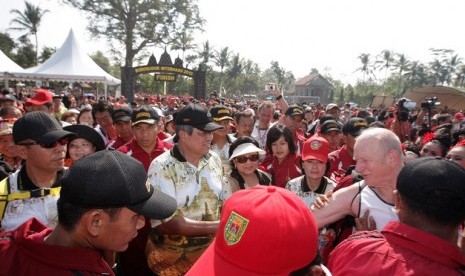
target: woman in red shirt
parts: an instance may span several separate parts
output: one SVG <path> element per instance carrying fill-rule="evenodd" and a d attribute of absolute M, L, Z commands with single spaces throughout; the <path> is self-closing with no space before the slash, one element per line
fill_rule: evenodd
<path fill-rule="evenodd" d="M 272 175 L 272 184 L 279 187 L 285 187 L 288 181 L 302 175 L 301 162 L 300 155 L 296 151 L 296 147 L 293 138 L 292 132 L 287 128 L 281 125 L 275 125 L 269 129 L 267 136 L 266 148 L 267 152 L 272 154 L 267 156 L 261 166 L 264 170 Z"/>

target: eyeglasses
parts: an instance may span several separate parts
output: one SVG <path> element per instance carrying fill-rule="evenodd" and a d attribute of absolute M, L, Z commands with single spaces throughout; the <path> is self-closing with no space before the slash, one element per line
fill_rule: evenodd
<path fill-rule="evenodd" d="M 55 141 L 51 143 L 46 143 L 48 144 L 37 142 L 37 141 L 18 144 L 18 145 L 24 146 L 37 145 L 38 145 L 42 147 L 42 148 L 46 148 L 49 149 L 57 147 L 59 145 L 66 145 L 68 142 L 68 138 L 62 138 L 62 139 Z"/>
<path fill-rule="evenodd" d="M 248 156 L 250 157 L 244 156 L 240 156 L 235 158 L 236 162 L 240 163 L 242 164 L 247 162 L 247 160 L 250 160 L 251 162 L 255 162 L 259 160 L 259 156 L 257 153 L 256 155 Z"/>

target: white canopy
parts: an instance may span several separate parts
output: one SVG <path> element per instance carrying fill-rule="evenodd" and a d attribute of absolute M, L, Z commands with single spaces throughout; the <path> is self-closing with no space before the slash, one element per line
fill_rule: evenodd
<path fill-rule="evenodd" d="M 72 29 L 71 29 L 63 45 L 46 61 L 41 65 L 31 68 L 26 69 L 22 72 L 11 72 L 12 79 L 31 80 L 53 81 L 84 82 L 92 82 L 103 83 L 113 85 L 120 84 L 121 81 L 112 76 L 106 72 L 93 61 L 81 48 L 76 38 Z"/>
<path fill-rule="evenodd" d="M 7 56 L 0 50 L 0 73 L 17 72 L 22 72 L 23 70 L 23 68 L 18 65 Z"/>
<path fill-rule="evenodd" d="M 5 86 L 7 89 L 8 87 L 9 72 L 22 72 L 24 69 L 18 65 L 7 56 L 0 50 L 0 79 L 4 78 Z"/>

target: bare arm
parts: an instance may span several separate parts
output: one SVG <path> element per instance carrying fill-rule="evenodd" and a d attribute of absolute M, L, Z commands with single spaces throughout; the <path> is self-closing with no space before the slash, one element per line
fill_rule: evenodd
<path fill-rule="evenodd" d="M 356 214 L 352 208 L 352 203 L 353 199 L 358 195 L 359 189 L 358 184 L 347 187 L 339 190 L 335 192 L 328 198 L 327 202 L 323 208 L 317 209 L 312 210 L 318 228 L 321 228 L 342 218 L 347 215 L 355 216 Z"/>
<path fill-rule="evenodd" d="M 278 102 L 283 113 L 287 110 L 289 106 L 287 102 L 282 94 L 281 90 L 276 86 L 276 89 L 273 91 L 275 98 L 279 98 L 279 96 L 281 96 Z"/>
<path fill-rule="evenodd" d="M 219 221 L 199 221 L 193 220 L 179 216 L 175 216 L 170 220 L 161 224 L 161 225 L 156 226 L 156 230 L 161 234 L 177 235 L 190 236 L 198 236 L 215 235 L 218 229 Z"/>

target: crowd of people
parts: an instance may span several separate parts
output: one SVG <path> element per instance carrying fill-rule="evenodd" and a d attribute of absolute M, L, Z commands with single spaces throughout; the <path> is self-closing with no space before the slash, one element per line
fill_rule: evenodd
<path fill-rule="evenodd" d="M 39 87 L 28 97 L 3 90 L 0 100 L 0 258 L 6 261 L 0 268 L 0 275 L 95 275 L 395 275 L 465 275 L 465 228 L 465 116 L 462 111 L 439 107 L 410 110 L 404 107 L 405 99 L 400 99 L 393 107 L 364 109 L 345 104 L 289 104 L 275 85 L 274 101 L 234 99 L 212 96 L 208 99 L 168 96 L 137 97 L 130 104 L 125 97 L 94 100 L 76 101 L 72 94 L 55 93 Z"/>

